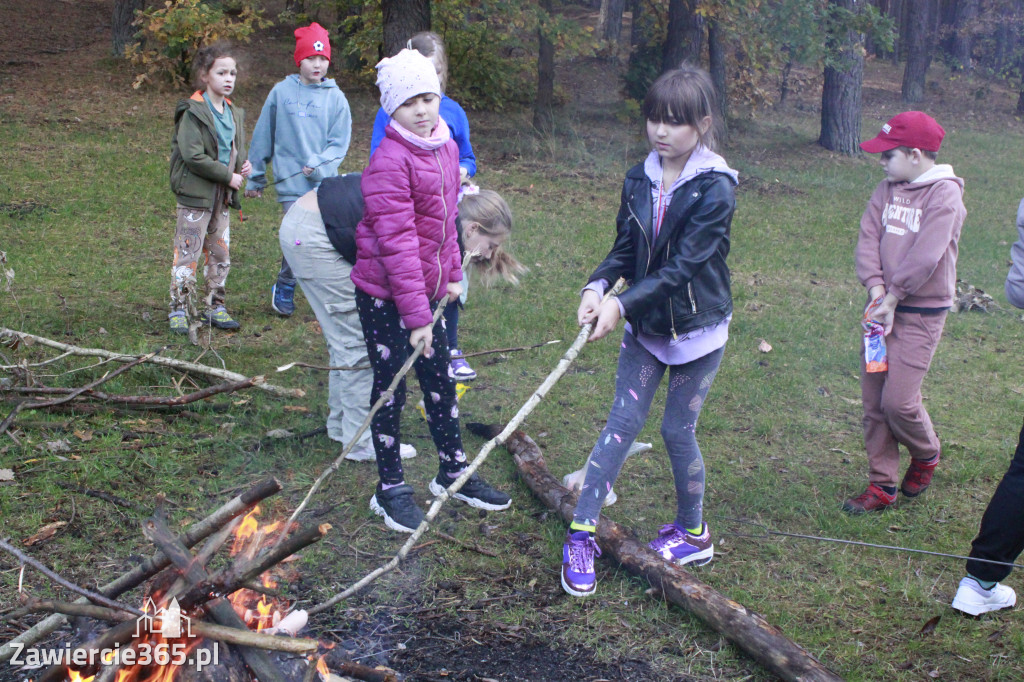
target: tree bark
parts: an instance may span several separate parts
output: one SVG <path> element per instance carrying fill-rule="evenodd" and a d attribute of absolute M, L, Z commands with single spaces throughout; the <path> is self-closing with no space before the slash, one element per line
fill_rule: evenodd
<path fill-rule="evenodd" d="M 860 35 L 851 29 L 837 26 L 836 33 L 826 36 L 826 49 L 833 54 L 824 71 L 824 81 L 822 93 L 821 130 L 818 143 L 826 149 L 848 155 L 857 154 L 859 146 L 861 114 L 862 110 L 861 100 L 864 60 Z M 850 11 L 856 11 L 859 0 L 830 0 L 832 6 Z"/>
<path fill-rule="evenodd" d="M 136 43 L 135 35 L 138 29 L 133 23 L 136 17 L 136 12 L 144 8 L 145 0 L 115 0 L 113 10 L 111 30 L 112 44 L 112 51 L 117 56 L 123 55 L 125 50 L 128 46 Z"/>
<path fill-rule="evenodd" d="M 953 32 L 950 43 L 950 56 L 952 60 L 954 70 L 973 71 L 972 52 L 974 33 L 975 29 L 973 23 L 977 16 L 978 10 L 977 0 L 958 0 L 951 28 Z"/>
<path fill-rule="evenodd" d="M 902 98 L 905 103 L 912 104 L 920 102 L 924 99 L 926 74 L 932 57 L 931 51 L 934 38 L 933 22 L 935 14 L 935 0 L 917 0 L 910 4 L 906 37 L 906 53 L 907 59 L 902 80 Z"/>
<path fill-rule="evenodd" d="M 552 0 L 541 0 L 540 5 L 542 12 L 542 18 L 539 24 L 537 33 L 538 39 L 537 86 L 533 114 L 533 127 L 542 132 L 550 132 L 553 127 L 554 83 L 554 44 L 546 32 L 546 21 L 550 17 L 553 7 Z"/>
<path fill-rule="evenodd" d="M 621 34 L 623 15 L 625 8 L 625 0 L 601 0 L 598 31 L 600 38 L 611 45 L 613 54 L 617 53 Z"/>
<path fill-rule="evenodd" d="M 430 0 L 382 0 L 384 56 L 392 56 L 405 47 L 410 37 L 418 32 L 431 30 L 431 15 Z"/>
<path fill-rule="evenodd" d="M 696 11 L 699 0 L 670 0 L 668 27 L 662 54 L 662 72 L 677 68 L 684 62 L 699 65 L 702 52 L 704 24 L 703 18 Z"/>
<path fill-rule="evenodd" d="M 622 526 L 602 517 L 598 526 L 597 541 L 606 556 L 611 555 L 629 572 L 646 579 L 671 603 L 692 613 L 730 640 L 751 657 L 785 680 L 820 681 L 837 681 L 842 679 L 824 666 L 809 653 L 760 616 L 719 593 L 695 578 L 681 567 L 668 563 L 637 540 Z M 569 523 L 572 519 L 577 497 L 562 486 L 548 471 L 539 446 L 521 431 L 516 431 L 504 444 L 512 454 L 521 476 L 537 497 Z"/>
<path fill-rule="evenodd" d="M 709 72 L 717 94 L 718 110 L 715 114 L 719 121 L 720 143 L 724 144 L 728 136 L 727 114 L 728 110 L 726 50 L 723 41 L 723 30 L 717 21 L 709 21 L 707 25 L 708 37 Z"/>

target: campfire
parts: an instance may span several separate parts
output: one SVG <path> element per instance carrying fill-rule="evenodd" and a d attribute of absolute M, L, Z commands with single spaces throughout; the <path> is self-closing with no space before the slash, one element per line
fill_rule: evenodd
<path fill-rule="evenodd" d="M 279 522 L 260 524 L 258 502 L 281 489 L 277 480 L 268 479 L 178 536 L 171 532 L 159 503 L 155 514 L 143 522 L 143 532 L 159 551 L 127 575 L 100 589 L 100 594 L 77 588 L 87 598 L 71 603 L 26 598 L 22 612 L 50 611 L 60 624 L 61 616 L 85 617 L 76 622 L 75 636 L 80 643 L 50 653 L 61 658 L 49 667 L 33 682 L 309 682 L 340 682 L 346 677 L 377 682 L 397 679 L 393 671 L 368 667 L 343 659 L 330 643 L 296 636 L 307 625 L 307 612 L 290 608 L 292 604 L 277 591 L 278 578 L 294 579 L 298 572 L 289 566 L 298 551 L 320 540 L 331 529 L 328 524 L 304 528 Z M 145 581 L 147 596 L 141 610 L 113 600 L 117 595 Z M 217 561 L 221 548 L 231 542 L 225 561 Z M 48 571 L 23 555 L 21 560 Z M 97 623 L 114 623 L 111 627 L 97 629 Z M 190 548 L 206 540 L 194 554 Z"/>

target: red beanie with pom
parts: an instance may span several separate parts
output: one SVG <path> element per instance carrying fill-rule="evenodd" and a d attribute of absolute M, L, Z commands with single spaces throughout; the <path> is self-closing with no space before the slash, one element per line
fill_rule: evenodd
<path fill-rule="evenodd" d="M 298 28 L 293 32 L 296 39 L 296 45 L 294 55 L 296 66 L 304 59 L 316 55 L 324 56 L 330 62 L 331 49 L 327 30 L 315 22 L 308 26 Z"/>

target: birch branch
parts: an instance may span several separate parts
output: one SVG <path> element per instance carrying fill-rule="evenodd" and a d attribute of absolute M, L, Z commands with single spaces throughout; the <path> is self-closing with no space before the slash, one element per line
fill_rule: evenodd
<path fill-rule="evenodd" d="M 344 591 L 336 594 L 326 601 L 308 609 L 308 614 L 312 616 L 331 607 L 355 593 L 384 574 L 392 570 L 400 564 L 423 535 L 442 507 L 462 487 L 484 462 L 496 446 L 504 443 L 507 439 L 536 407 L 554 385 L 566 372 L 593 331 L 593 323 L 587 323 L 581 329 L 576 339 L 553 370 L 500 433 L 485 444 L 474 459 L 458 478 L 454 480 L 445 492 L 435 498 L 421 523 L 391 560 L 373 571 Z M 620 291 L 624 285 L 624 279 L 620 279 L 613 288 L 607 291 L 602 300 L 606 300 Z"/>
<path fill-rule="evenodd" d="M 84 348 L 58 342 L 47 338 L 13 330 L 8 328 L 0 327 L 0 345 L 7 339 L 12 337 L 21 341 L 33 342 L 62 351 L 70 352 L 76 355 L 102 357 L 121 362 L 130 362 L 139 356 L 112 352 L 95 348 Z M 197 363 L 158 356 L 148 361 L 181 371 L 200 373 L 232 382 L 245 382 L 249 377 L 228 370 L 211 367 Z M 261 389 L 277 396 L 298 398 L 305 397 L 305 391 L 298 389 L 290 389 L 266 383 L 253 384 Z"/>

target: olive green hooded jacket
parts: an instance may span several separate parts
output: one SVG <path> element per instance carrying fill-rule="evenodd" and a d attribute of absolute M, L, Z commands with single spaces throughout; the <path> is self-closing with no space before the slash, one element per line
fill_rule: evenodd
<path fill-rule="evenodd" d="M 245 149 L 244 110 L 232 105 L 231 109 L 235 126 L 235 135 L 232 147 L 231 163 L 226 165 L 218 161 L 218 143 L 213 115 L 201 92 L 197 91 L 187 100 L 181 100 L 177 106 L 170 164 L 170 184 L 179 204 L 189 207 L 213 210 L 215 191 L 218 183 L 227 189 L 229 206 L 240 209 L 239 192 L 228 188 L 233 173 L 239 173 L 245 160 L 241 151 Z"/>

